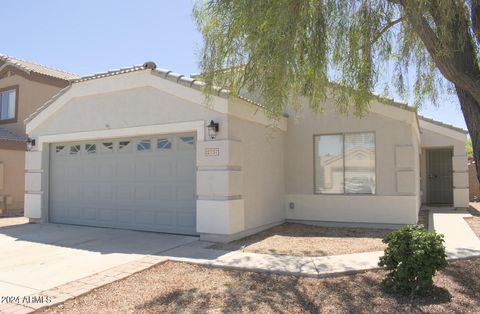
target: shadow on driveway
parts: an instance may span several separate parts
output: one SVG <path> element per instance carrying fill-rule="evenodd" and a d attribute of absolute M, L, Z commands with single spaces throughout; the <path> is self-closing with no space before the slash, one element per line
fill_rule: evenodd
<path fill-rule="evenodd" d="M 96 252 L 103 254 L 117 253 L 136 254 L 152 254 L 163 251 L 188 243 L 198 240 L 198 237 L 169 234 L 115 229 L 47 223 L 39 224 L 27 224 L 12 225 L 0 227 L 0 243 L 9 240 L 14 240 L 13 245 L 22 241 Z"/>

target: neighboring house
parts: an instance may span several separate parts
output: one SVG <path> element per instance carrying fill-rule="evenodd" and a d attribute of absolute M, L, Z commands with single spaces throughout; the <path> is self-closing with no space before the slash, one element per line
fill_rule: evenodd
<path fill-rule="evenodd" d="M 40 106 L 69 84 L 70 79 L 76 78 L 75 75 L 26 61 L 0 54 L 0 211 L 6 208 L 10 210 L 22 210 L 24 197 L 25 160 L 26 138 L 24 120 Z"/>
<path fill-rule="evenodd" d="M 387 100 L 371 104 L 370 114 L 362 118 L 335 114 L 329 101 L 325 104 L 326 114 L 313 114 L 305 104 L 297 117 L 283 117 L 273 125 L 258 103 L 244 98 L 231 97 L 217 89 L 207 105 L 201 81 L 169 71 L 155 68 L 153 63 L 77 79 L 27 120 L 27 132 L 38 144 L 27 156 L 26 175 L 25 215 L 33 221 L 41 221 L 199 235 L 206 240 L 227 241 L 257 232 L 286 220 L 337 225 L 381 226 L 394 228 L 406 223 L 416 223 L 421 203 L 442 204 L 458 207 L 468 207 L 468 177 L 465 151 L 466 131 L 418 116 L 413 108 Z M 208 127 L 211 121 L 218 124 L 218 132 Z"/>
<path fill-rule="evenodd" d="M 469 179 L 470 193 L 469 197 L 470 201 L 480 201 L 480 185 L 477 177 L 476 166 L 476 162 L 473 157 L 468 157 L 468 165 Z"/>

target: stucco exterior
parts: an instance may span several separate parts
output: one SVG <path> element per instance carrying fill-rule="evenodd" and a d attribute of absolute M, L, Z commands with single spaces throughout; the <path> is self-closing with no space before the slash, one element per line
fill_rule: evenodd
<path fill-rule="evenodd" d="M 327 111 L 323 114 L 316 114 L 310 111 L 305 103 L 297 119 L 289 119 L 286 140 L 285 158 L 286 162 L 286 193 L 285 210 L 287 219 L 323 221 L 343 223 L 366 223 L 389 224 L 395 225 L 416 222 L 419 205 L 416 200 L 417 190 L 416 179 L 419 173 L 418 162 L 418 130 L 415 121 L 415 113 L 394 107 L 379 109 L 391 111 L 387 117 L 384 112 L 376 112 L 375 106 L 386 106 L 379 104 L 373 105 L 371 112 L 364 117 L 360 118 L 350 115 L 346 117 L 334 112 L 332 104 L 326 104 Z M 376 191 L 374 195 L 330 195 L 314 193 L 314 148 L 313 139 L 314 135 L 347 133 L 354 132 L 375 132 L 376 163 L 375 167 L 376 179 Z M 399 148 L 408 148 L 405 152 L 407 156 L 405 165 L 395 164 Z M 407 171 L 411 176 L 405 178 L 406 182 L 400 183 L 407 186 L 407 190 L 398 185 L 398 176 Z"/>
<path fill-rule="evenodd" d="M 273 127 L 268 126 L 234 117 L 229 117 L 229 137 L 243 143 L 243 187 L 245 203 L 245 229 L 250 230 L 274 223 L 280 223 L 285 219 L 283 210 L 284 204 L 285 182 L 285 163 L 284 158 L 285 136 L 285 132 Z"/>
<path fill-rule="evenodd" d="M 256 228 L 284 221 L 283 206 L 284 181 L 276 176 L 283 177 L 283 132 L 279 127 L 269 129 L 266 116 L 253 105 L 242 100 L 214 97 L 209 104 L 201 92 L 158 77 L 146 70 L 103 79 L 100 84 L 94 80 L 74 84 L 70 90 L 57 99 L 64 104 L 49 117 L 30 131 L 29 136 L 38 140 L 38 147 L 27 155 L 27 189 L 25 199 L 28 204 L 26 211 L 27 217 L 41 221 L 48 221 L 48 173 L 49 143 L 150 134 L 157 134 L 177 132 L 197 132 L 197 231 L 203 238 L 225 241 L 238 237 Z M 205 137 L 205 127 L 212 120 L 220 124 L 219 132 L 214 140 Z M 211 155 L 205 153 L 212 149 L 218 153 Z M 270 159 L 274 161 L 266 167 L 265 163 Z M 55 109 L 54 104 L 44 111 Z"/>
<path fill-rule="evenodd" d="M 4 122 L 0 121 L 0 127 L 16 134 L 21 137 L 26 137 L 24 120 L 40 106 L 69 84 L 67 80 L 59 79 L 38 74 L 33 72 L 28 73 L 4 61 L 0 60 L 0 90 L 15 88 L 17 89 L 17 105 L 15 118 L 10 121 Z M 24 200 L 24 182 L 25 154 L 26 144 L 16 141 L 0 141 L 0 163 L 4 163 L 5 175 L 6 173 L 4 188 L 0 190 L 0 195 L 6 195 L 12 197 L 13 204 L 7 206 L 8 209 L 15 210 L 23 210 Z"/>
<path fill-rule="evenodd" d="M 420 119 L 421 135 L 421 146 L 422 150 L 420 162 L 421 162 L 421 197 L 422 203 L 428 203 L 427 192 L 427 152 L 429 149 L 444 148 L 448 148 L 452 150 L 453 188 L 453 207 L 468 207 L 469 195 L 468 169 L 467 162 L 467 158 L 465 148 L 467 137 L 466 133 L 457 131 L 437 125 L 426 120 Z"/>
<path fill-rule="evenodd" d="M 415 112 L 398 106 L 374 103 L 365 117 L 344 116 L 334 112 L 332 103 L 325 103 L 326 113 L 320 114 L 311 113 L 304 101 L 301 111 L 273 123 L 255 102 L 227 96 L 218 91 L 207 101 L 199 88 L 194 88 L 192 79 L 184 80 L 178 75 L 146 68 L 104 77 L 77 81 L 69 89 L 47 104 L 41 112 L 30 119 L 27 125 L 28 136 L 37 139 L 37 147 L 26 155 L 26 216 L 36 221 L 49 221 L 49 172 L 50 144 L 92 140 L 187 132 L 196 134 L 196 231 L 203 239 L 215 241 L 230 241 L 289 220 L 315 223 L 378 226 L 394 228 L 407 223 L 416 223 L 422 200 L 422 157 L 424 148 L 441 145 L 453 147 L 455 154 L 452 160 L 455 185 L 455 206 L 462 206 L 463 183 L 459 175 L 464 133 L 438 126 L 422 126 Z M 337 195 L 317 194 L 314 185 L 314 135 L 354 133 L 367 132 L 374 135 L 375 151 L 375 162 L 367 161 L 359 166 L 376 169 L 374 194 L 347 194 Z M 208 138 L 207 126 L 211 120 L 220 124 L 215 138 Z"/>
<path fill-rule="evenodd" d="M 0 185 L 2 195 L 11 197 L 10 204 L 6 204 L 6 200 L 2 197 L 2 204 L 0 204 L 0 209 L 5 209 L 5 204 L 8 211 L 9 210 L 19 210 L 23 209 L 24 179 L 23 172 L 24 174 L 25 156 L 25 152 L 22 150 L 10 150 L 0 149 L 0 162 L 2 170 L 0 172 L 0 181 L 3 181 Z"/>

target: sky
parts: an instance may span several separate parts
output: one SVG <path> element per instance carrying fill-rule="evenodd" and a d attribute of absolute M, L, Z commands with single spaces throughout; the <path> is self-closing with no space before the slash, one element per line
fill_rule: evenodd
<path fill-rule="evenodd" d="M 92 0 L 73 1 L 57 0 L 18 0 L 12 1 L 0 0 L 2 11 L 2 44 L 0 44 L 0 53 L 47 65 L 78 74 L 85 75 L 141 64 L 147 61 L 153 61 L 161 68 L 166 68 L 187 75 L 199 73 L 198 61 L 202 43 L 201 35 L 197 30 L 191 14 L 194 0 L 138 0 L 134 1 Z M 465 123 L 455 96 L 446 96 L 441 99 L 438 108 L 427 102 L 420 109 L 420 114 L 466 129 Z"/>

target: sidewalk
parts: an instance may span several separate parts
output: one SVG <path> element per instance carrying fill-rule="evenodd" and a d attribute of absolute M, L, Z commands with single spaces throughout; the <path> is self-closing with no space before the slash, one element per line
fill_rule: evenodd
<path fill-rule="evenodd" d="M 212 243 L 197 241 L 192 243 L 164 252 L 163 257 L 173 260 L 234 269 L 306 276 L 318 276 L 353 272 L 374 269 L 378 268 L 379 257 L 383 255 L 383 251 L 319 257 L 303 257 L 250 253 L 238 251 L 233 252 L 210 249 L 206 248 Z M 480 241 L 463 218 L 472 216 L 466 212 L 452 210 L 432 209 L 429 216 L 429 225 L 439 233 L 444 235 L 446 250 L 448 259 L 454 259 L 474 257 L 480 257 Z"/>
<path fill-rule="evenodd" d="M 227 251 L 208 249 L 213 243 L 200 241 L 195 241 L 190 243 L 146 257 L 138 261 L 130 262 L 40 293 L 39 296 L 51 297 L 51 305 L 59 303 L 71 298 L 77 297 L 99 287 L 151 267 L 159 263 L 171 260 L 233 269 L 301 276 L 323 276 L 333 274 L 341 274 L 374 269 L 378 268 L 379 257 L 383 255 L 382 251 L 319 257 L 304 257 L 249 253 L 238 251 Z M 471 216 L 466 212 L 451 210 L 432 209 L 429 214 L 430 226 L 445 236 L 445 243 L 448 259 L 455 259 L 473 257 L 480 257 L 480 241 L 463 218 Z M 0 313 L 29 313 L 47 305 L 43 303 L 29 304 L 10 303 L 12 304 L 0 304 Z"/>
<path fill-rule="evenodd" d="M 464 219 L 464 218 L 472 216 L 467 212 L 451 210 L 443 210 L 439 209 L 430 211 L 430 219 L 431 225 L 433 225 L 437 233 L 444 234 L 445 240 L 445 244 L 448 258 L 451 259 L 466 258 L 471 257 L 480 256 L 480 240 L 473 231 Z"/>
<path fill-rule="evenodd" d="M 332 274 L 337 273 L 345 273 L 378 268 L 377 264 L 380 256 L 384 254 L 382 251 L 319 257 L 305 257 L 250 253 L 238 251 L 231 252 L 205 248 L 212 243 L 198 241 L 193 243 L 164 252 L 162 257 L 177 261 L 241 270 L 305 276 L 315 276 Z"/>

